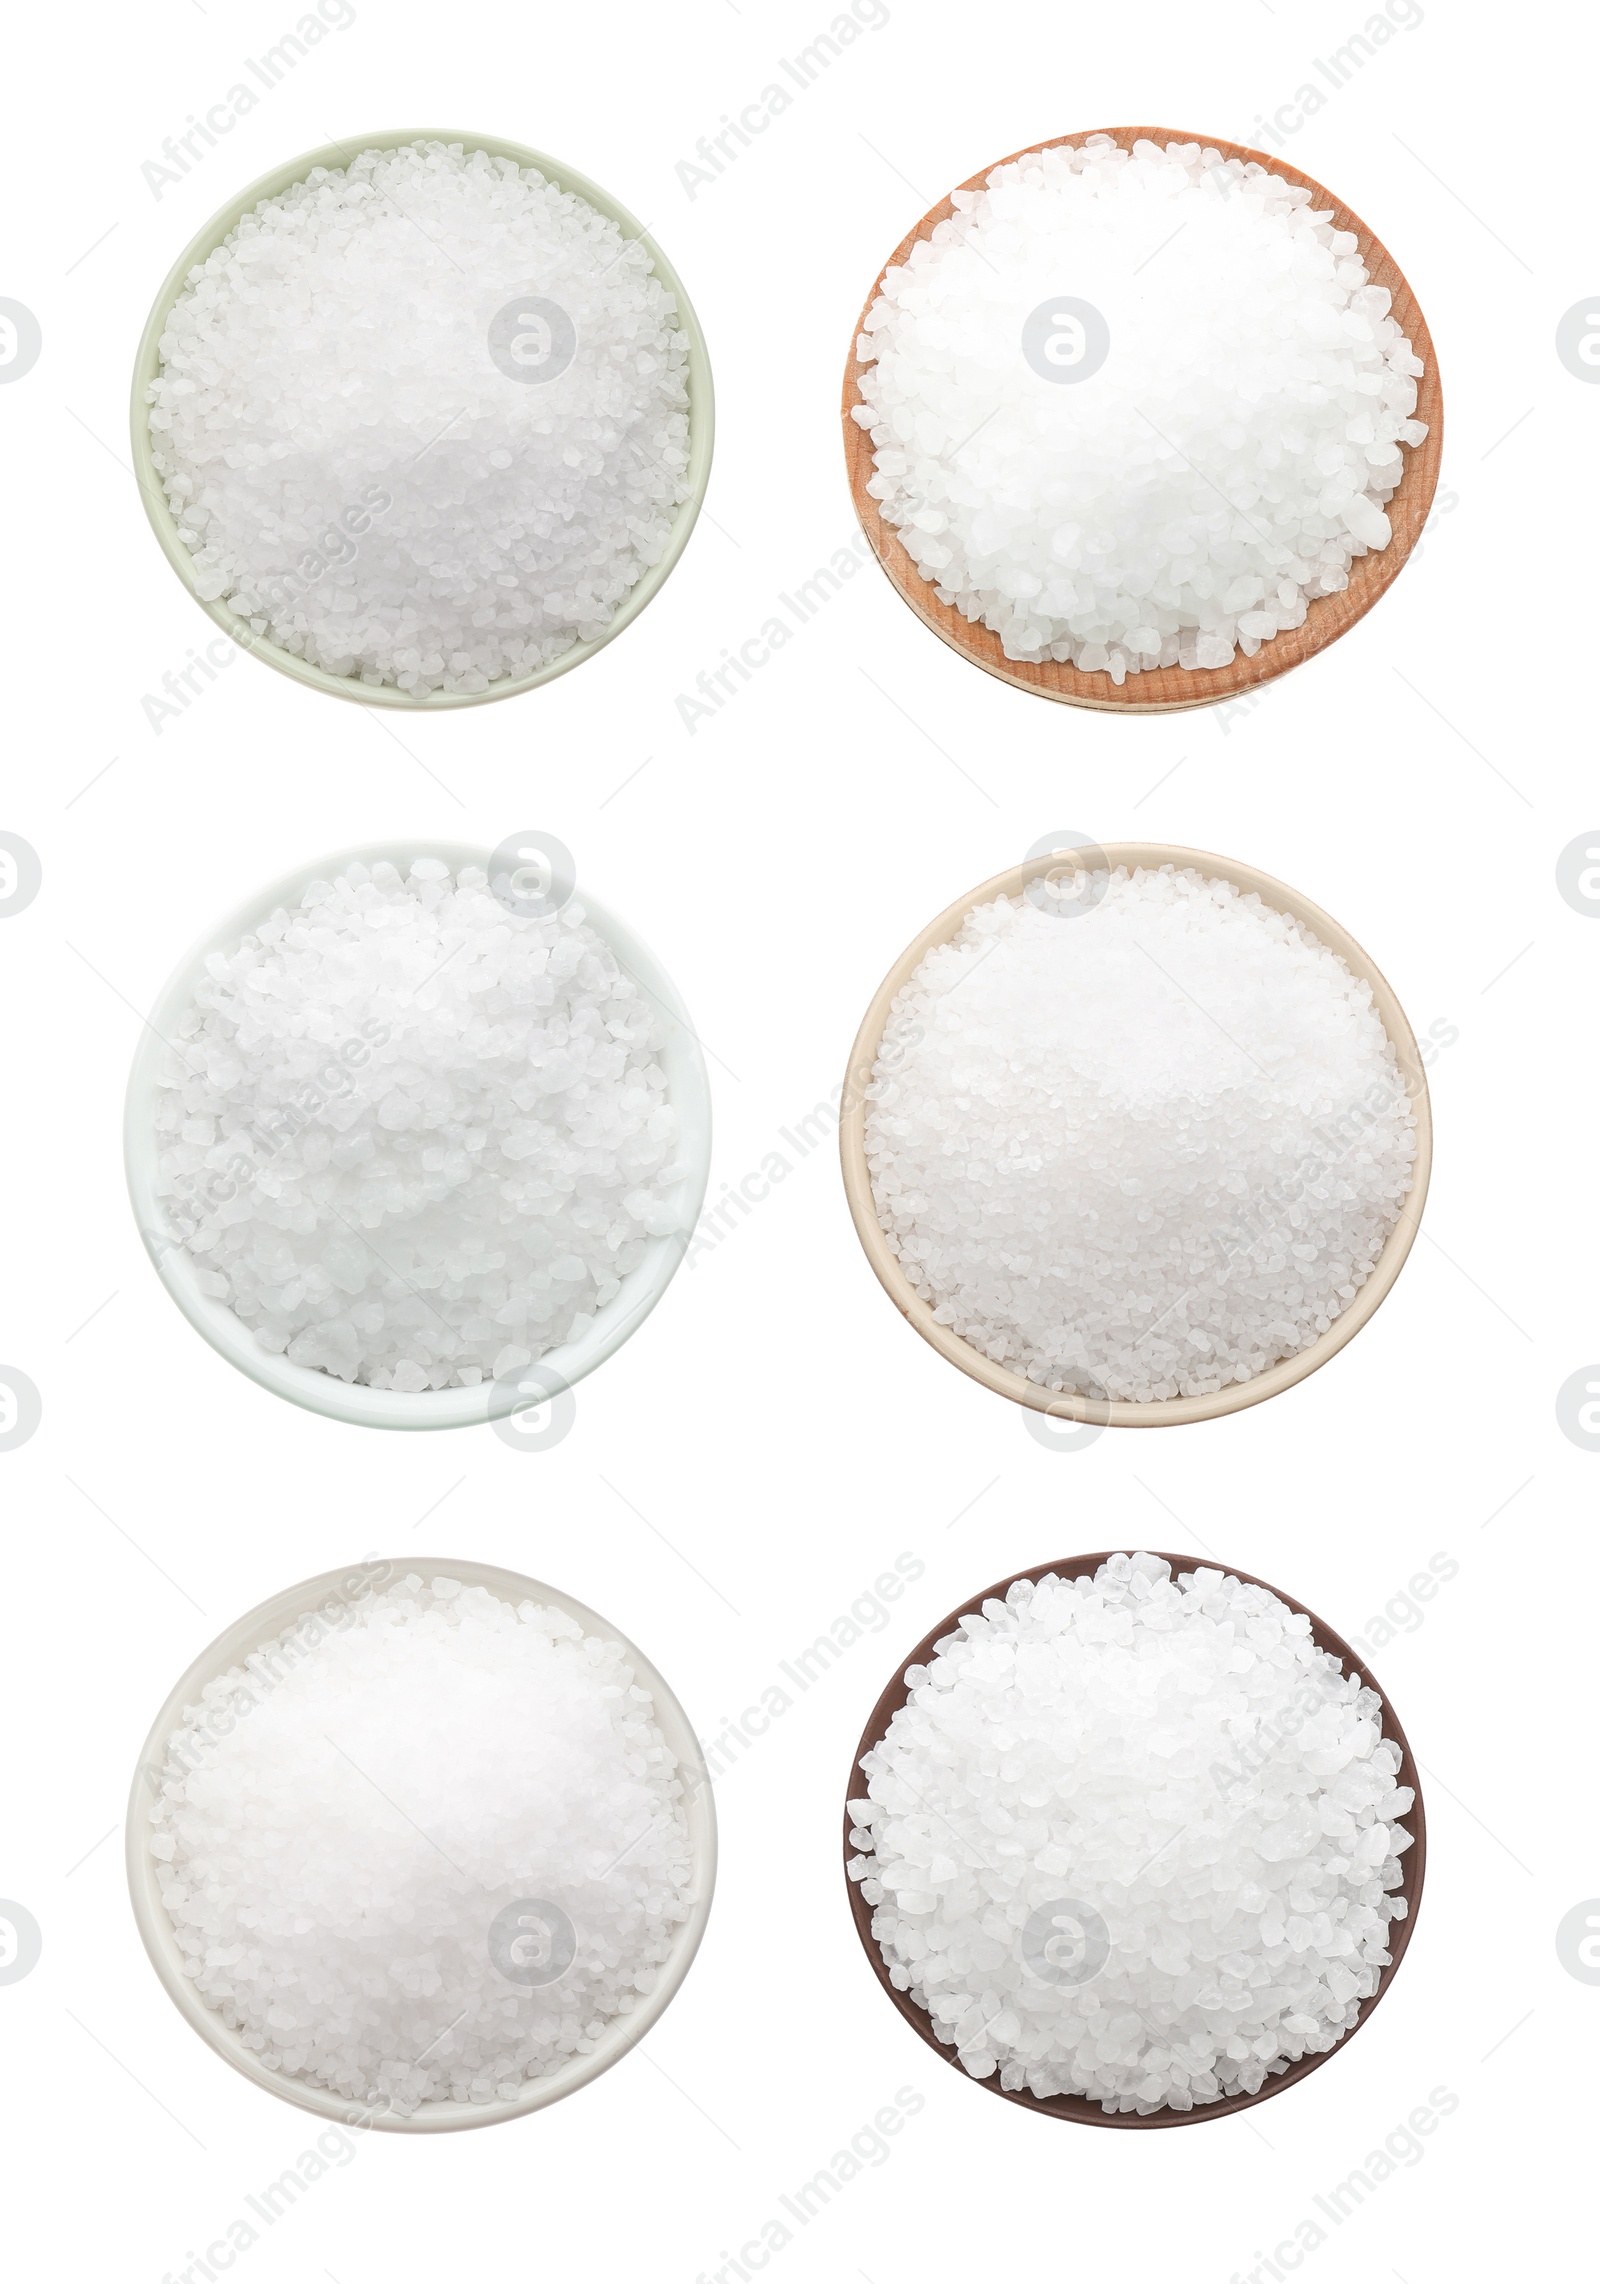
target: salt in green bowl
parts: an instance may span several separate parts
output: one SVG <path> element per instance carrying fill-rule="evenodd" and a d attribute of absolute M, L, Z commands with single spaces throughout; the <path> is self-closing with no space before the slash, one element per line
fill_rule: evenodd
<path fill-rule="evenodd" d="M 714 432 L 713 386 L 704 336 L 682 283 L 654 241 L 628 210 L 582 173 L 545 154 L 503 139 L 453 130 L 411 129 L 362 135 L 306 153 L 262 176 L 211 217 L 183 252 L 160 289 L 139 344 L 132 385 L 131 430 L 134 467 L 149 521 L 170 564 L 201 607 L 238 647 L 305 685 L 358 703 L 412 710 L 445 710 L 515 696 L 566 673 L 614 639 L 659 592 L 687 544 L 708 488 Z M 159 342 L 187 278 L 257 205 L 284 192 L 317 167 L 339 170 L 367 149 L 395 149 L 426 140 L 460 145 L 536 169 L 560 189 L 577 195 L 617 224 L 625 238 L 649 240 L 653 271 L 675 299 L 679 324 L 687 337 L 690 436 L 689 495 L 676 511 L 671 536 L 662 557 L 633 585 L 603 636 L 575 643 L 558 657 L 527 676 L 502 679 L 481 692 L 431 692 L 421 695 L 329 672 L 259 636 L 225 601 L 200 598 L 193 564 L 155 468 L 148 421 L 148 388 L 160 369 Z"/>

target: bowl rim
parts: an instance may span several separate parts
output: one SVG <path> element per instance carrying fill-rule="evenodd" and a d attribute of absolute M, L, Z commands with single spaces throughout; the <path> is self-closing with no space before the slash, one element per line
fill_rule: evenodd
<path fill-rule="evenodd" d="M 1092 2097 L 1062 2095 L 1044 2098 L 1000 2087 L 997 2075 L 973 2081 L 954 2050 L 936 2037 L 927 2012 L 894 1986 L 870 1928 L 873 1911 L 846 1870 L 853 1924 L 870 1965 L 899 2012 L 929 2047 L 964 2079 L 1044 2117 L 1108 2128 L 1164 2128 L 1203 2123 L 1249 2109 L 1285 2090 L 1345 2049 L 1387 1993 L 1409 1945 L 1422 1898 L 1426 1865 L 1426 1820 L 1418 1766 L 1389 1696 L 1348 1643 L 1314 1612 L 1275 1585 L 1233 1565 L 1213 1559 L 1130 1546 L 1066 1558 L 1017 1571 L 962 1603 L 902 1660 L 872 1709 L 852 1760 L 846 1800 L 860 1796 L 860 1762 L 883 1739 L 893 1715 L 907 1701 L 906 1669 L 930 1661 L 939 1642 L 956 1631 L 962 1617 L 1005 1595 L 1017 1581 L 1090 1576 L 1115 1554 L 1150 1553 L 1169 1564 L 1173 1578 L 1205 1568 L 1265 1589 L 1309 1622 L 1316 1646 L 1334 1653 L 1346 1673 L 1354 1672 L 1383 1701 L 1383 1737 L 1399 1746 L 1402 1763 L 1396 1782 L 1413 1790 L 1413 1807 L 1397 1820 L 1413 1841 L 1400 1859 L 1405 1872 L 1398 1891 L 1407 1901 L 1406 1915 L 1389 1923 L 1389 1964 L 1380 1970 L 1377 1991 L 1360 2004 L 1356 2023 L 1324 2054 L 1308 2054 L 1266 2082 L 1256 2094 L 1233 2094 L 1184 2112 L 1167 2109 L 1146 2116 L 1121 2112 L 1108 2115 Z M 846 1865 L 859 1853 L 848 1837 L 855 1824 L 847 1805 L 844 1814 L 844 1857 Z"/>
<path fill-rule="evenodd" d="M 620 1629 L 565 1591 L 498 1566 L 410 1554 L 396 1557 L 383 1581 L 362 1580 L 364 1593 L 351 1595 L 351 1583 L 376 1566 L 369 1560 L 324 1573 L 280 1591 L 240 1617 L 199 1654 L 170 1692 L 150 1730 L 131 1781 L 125 1824 L 125 1860 L 133 1915 L 147 1955 L 164 1989 L 189 2025 L 219 2055 L 253 2083 L 297 2107 L 344 2126 L 407 2133 L 447 2132 L 494 2124 L 544 2108 L 588 2084 L 624 2057 L 650 2030 L 682 1985 L 699 1948 L 709 1916 L 717 1871 L 717 1830 L 712 1784 L 689 1717 L 657 1668 Z M 484 1586 L 512 1602 L 531 1599 L 560 1608 L 591 1633 L 619 1642 L 652 1695 L 657 1726 L 693 1781 L 686 1784 L 685 1809 L 692 1848 L 693 1886 L 691 1909 L 676 1935 L 655 1989 L 634 2011 L 611 2024 L 594 2050 L 551 2078 L 531 2082 L 517 2099 L 484 2104 L 434 2101 L 408 2116 L 349 2099 L 267 2068 L 202 1998 L 183 1969 L 173 1924 L 162 1903 L 145 1814 L 169 1740 L 203 1687 L 333 1597 L 355 1602 L 412 1573 Z"/>
<path fill-rule="evenodd" d="M 1232 700 L 1273 680 L 1326 649 L 1368 612 L 1403 570 L 1425 528 L 1440 475 L 1444 429 L 1443 385 L 1430 331 L 1409 280 L 1376 232 L 1320 182 L 1278 156 L 1216 136 L 1157 126 L 1093 127 L 1051 136 L 986 165 L 938 202 L 912 227 L 880 270 L 851 336 L 840 399 L 847 479 L 857 520 L 888 580 L 918 619 L 961 657 L 1010 686 L 1061 703 L 1120 714 L 1174 713 Z M 1196 145 L 1262 168 L 1310 191 L 1317 209 L 1330 208 L 1335 227 L 1355 234 L 1372 283 L 1389 288 L 1395 318 L 1425 369 L 1418 385 L 1417 415 L 1429 421 L 1429 436 L 1404 454 L 1401 483 L 1385 509 L 1393 526 L 1390 544 L 1355 557 L 1346 590 L 1311 601 L 1303 624 L 1262 644 L 1253 659 L 1238 653 L 1228 667 L 1213 669 L 1150 668 L 1116 685 L 1107 671 L 1087 671 L 1062 663 L 1007 660 L 997 636 L 940 601 L 865 488 L 875 466 L 870 436 L 852 416 L 865 370 L 856 350 L 889 268 L 905 265 L 914 246 L 952 215 L 955 194 L 982 191 L 997 169 L 1062 146 L 1078 146 L 1103 135 L 1127 151 L 1138 140 Z M 1158 697 L 1138 696 L 1138 686 L 1163 693 Z"/>
<path fill-rule="evenodd" d="M 1370 1319 L 1394 1285 L 1414 1241 L 1426 1201 L 1432 1165 L 1432 1117 L 1426 1074 L 1409 1021 L 1383 973 L 1353 936 L 1309 898 L 1255 867 L 1203 851 L 1164 844 L 1131 841 L 1081 845 L 1098 866 L 1155 869 L 1168 865 L 1225 880 L 1302 923 L 1369 985 L 1415 1112 L 1417 1147 L 1412 1182 L 1397 1222 L 1355 1298 L 1316 1340 L 1252 1378 L 1207 1395 L 1138 1401 L 1055 1394 L 990 1359 L 934 1317 L 933 1308 L 914 1291 L 878 1222 L 865 1141 L 867 1092 L 892 1003 L 931 948 L 951 940 L 974 909 L 1003 895 L 1013 896 L 1057 866 L 1058 855 L 1035 856 L 998 874 L 946 907 L 894 963 L 871 1002 L 855 1039 L 840 1099 L 840 1153 L 845 1192 L 857 1234 L 878 1281 L 913 1327 L 940 1355 L 996 1394 L 1051 1417 L 1122 1428 L 1183 1425 L 1236 1413 L 1296 1385 L 1338 1353 Z"/>
<path fill-rule="evenodd" d="M 435 712 L 515 697 L 571 671 L 616 638 L 660 591 L 686 547 L 708 492 L 715 428 L 714 390 L 705 335 L 681 279 L 652 234 L 612 194 L 566 162 L 506 138 L 454 129 L 413 128 L 381 131 L 326 143 L 270 169 L 218 209 L 191 239 L 168 273 L 153 303 L 136 351 L 131 389 L 130 422 L 134 474 L 148 520 L 164 555 L 192 598 L 238 648 L 305 686 L 359 704 Z M 455 144 L 535 168 L 563 192 L 574 193 L 618 225 L 624 237 L 647 241 L 655 274 L 673 297 L 688 347 L 689 445 L 688 496 L 676 509 L 667 548 L 630 589 L 603 635 L 574 645 L 527 676 L 506 679 L 480 692 L 429 692 L 418 695 L 328 672 L 260 635 L 224 601 L 199 596 L 194 566 L 154 466 L 145 391 L 159 370 L 159 341 L 190 270 L 203 262 L 257 204 L 279 195 L 319 166 L 338 171 L 367 149 L 394 150 L 419 142 Z"/>
<path fill-rule="evenodd" d="M 414 858 L 436 856 L 456 873 L 466 864 L 488 865 L 492 850 L 421 833 L 352 847 L 295 867 L 230 912 L 189 949 L 165 981 L 143 1026 L 131 1066 L 124 1106 L 124 1164 L 129 1196 L 142 1240 L 167 1292 L 194 1328 L 219 1354 L 259 1385 L 307 1410 L 352 1424 L 400 1430 L 429 1430 L 481 1424 L 517 1408 L 512 1394 L 497 1399 L 494 1383 L 408 1394 L 344 1383 L 326 1372 L 268 1353 L 227 1303 L 199 1290 L 194 1262 L 170 1228 L 153 1186 L 157 1159 L 153 1118 L 161 1060 L 208 953 L 233 948 L 274 911 L 296 901 L 313 879 L 335 878 L 352 864 L 390 861 L 403 873 Z M 648 946 L 580 883 L 574 891 L 586 919 L 663 1015 L 666 1036 L 659 1056 L 668 1077 L 668 1098 L 680 1114 L 687 1169 L 672 1195 L 680 1227 L 670 1235 L 648 1239 L 646 1254 L 580 1340 L 549 1351 L 529 1369 L 553 1375 L 561 1385 L 552 1395 L 569 1389 L 619 1349 L 658 1304 L 690 1247 L 709 1181 L 712 1127 L 709 1079 L 697 1034 L 677 989 Z"/>

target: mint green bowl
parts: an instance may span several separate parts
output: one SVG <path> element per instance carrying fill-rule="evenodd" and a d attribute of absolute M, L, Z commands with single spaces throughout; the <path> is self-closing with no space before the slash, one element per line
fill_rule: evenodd
<path fill-rule="evenodd" d="M 616 637 L 659 592 L 687 544 L 708 489 L 714 434 L 713 386 L 705 339 L 682 283 L 650 235 L 628 210 L 590 179 L 557 159 L 505 139 L 453 130 L 416 129 L 373 133 L 330 144 L 291 160 L 258 179 L 209 219 L 182 253 L 160 289 L 139 343 L 132 384 L 131 435 L 134 468 L 149 521 L 169 562 L 199 606 L 238 647 L 307 686 L 359 703 L 421 711 L 466 707 L 520 694 L 572 670 Z M 258 636 L 224 601 L 200 598 L 193 566 L 154 465 L 148 422 L 147 388 L 160 369 L 159 340 L 191 269 L 204 262 L 248 212 L 306 177 L 315 168 L 341 169 L 366 149 L 394 149 L 425 140 L 457 144 L 536 169 L 563 191 L 576 194 L 617 224 L 625 238 L 648 240 L 654 272 L 676 301 L 679 325 L 687 337 L 690 435 L 689 496 L 678 508 L 666 551 L 632 588 L 603 636 L 580 642 L 529 676 L 501 681 L 480 692 L 409 694 L 396 687 L 369 685 L 352 676 L 335 675 Z"/>

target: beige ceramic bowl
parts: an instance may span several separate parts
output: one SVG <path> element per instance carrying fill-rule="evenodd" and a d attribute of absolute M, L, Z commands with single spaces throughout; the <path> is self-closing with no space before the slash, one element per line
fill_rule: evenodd
<path fill-rule="evenodd" d="M 573 2056 L 559 2072 L 527 2084 L 514 2099 L 483 2102 L 430 2101 L 408 2116 L 348 2099 L 269 2068 L 201 1997 L 184 1970 L 184 1957 L 160 1892 L 156 1861 L 150 1850 L 152 1781 L 166 1760 L 168 1743 L 204 1686 L 280 1636 L 288 1627 L 335 1602 L 347 1608 L 376 1586 L 371 1563 L 322 1575 L 285 1590 L 242 1617 L 206 1649 L 177 1683 L 153 1724 L 133 1780 L 126 1820 L 126 1863 L 134 1916 L 147 1953 L 165 1990 L 185 2019 L 215 2052 L 254 2084 L 315 2115 L 346 2126 L 409 2133 L 445 2132 L 501 2122 L 548 2106 L 593 2080 L 626 2055 L 651 2029 L 680 1987 L 695 1957 L 708 1919 L 716 1870 L 716 1822 L 710 1787 L 692 1723 L 661 1675 L 619 1630 L 586 1606 L 553 1587 L 512 1572 L 476 1563 L 405 1555 L 386 1567 L 388 1578 L 443 1576 L 483 1587 L 513 1603 L 528 1599 L 562 1609 L 592 1635 L 622 1643 L 640 1684 L 651 1693 L 657 1725 L 684 1770 L 693 1867 L 690 1907 L 654 1989 L 633 2012 L 608 2024 L 590 2053 Z"/>
<path fill-rule="evenodd" d="M 1197 850 L 1127 841 L 1084 852 L 1092 867 L 1190 867 L 1260 896 L 1264 903 L 1301 921 L 1370 986 L 1415 1111 L 1417 1148 L 1412 1187 L 1399 1220 L 1354 1301 L 1316 1341 L 1257 1376 L 1209 1395 L 1140 1402 L 1054 1394 L 990 1359 L 934 1317 L 934 1310 L 914 1290 L 879 1223 L 865 1148 L 866 1096 L 892 1003 L 931 949 L 954 938 L 973 909 L 1002 895 L 1016 896 L 1032 881 L 1062 870 L 1061 854 L 1033 857 L 982 884 L 949 906 L 905 951 L 881 984 L 857 1034 L 841 1100 L 840 1144 L 845 1189 L 856 1230 L 876 1276 L 904 1316 L 938 1353 L 992 1391 L 1048 1416 L 1129 1428 L 1184 1424 L 1240 1411 L 1298 1383 L 1336 1354 L 1372 1316 L 1392 1286 L 1410 1250 L 1426 1199 L 1432 1156 L 1431 1112 L 1426 1077 L 1412 1029 L 1392 988 L 1365 950 L 1323 910 L 1293 889 L 1248 865 Z"/>

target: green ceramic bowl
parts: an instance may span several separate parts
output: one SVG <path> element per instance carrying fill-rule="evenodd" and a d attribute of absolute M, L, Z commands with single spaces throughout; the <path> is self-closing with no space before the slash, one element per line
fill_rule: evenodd
<path fill-rule="evenodd" d="M 713 383 L 704 336 L 681 281 L 645 228 L 605 190 L 563 162 L 514 142 L 455 130 L 413 129 L 359 135 L 303 154 L 262 176 L 215 214 L 184 250 L 160 289 L 139 344 L 132 384 L 131 433 L 134 468 L 148 517 L 166 557 L 197 603 L 236 645 L 305 685 L 360 703 L 414 710 L 439 710 L 474 705 L 520 694 L 571 670 L 621 633 L 661 589 L 687 544 L 708 488 L 714 429 Z M 501 681 L 478 693 L 431 692 L 422 697 L 328 672 L 258 636 L 223 600 L 206 601 L 197 594 L 194 568 L 154 466 L 148 422 L 147 387 L 159 372 L 159 341 L 187 277 L 259 203 L 282 193 L 317 167 L 343 168 L 363 150 L 398 148 L 420 141 L 455 143 L 534 168 L 564 191 L 578 195 L 617 224 L 625 238 L 648 238 L 654 272 L 676 300 L 678 321 L 690 345 L 687 386 L 690 399 L 689 497 L 678 508 L 667 550 L 632 588 L 603 636 L 578 643 L 533 674 Z"/>

